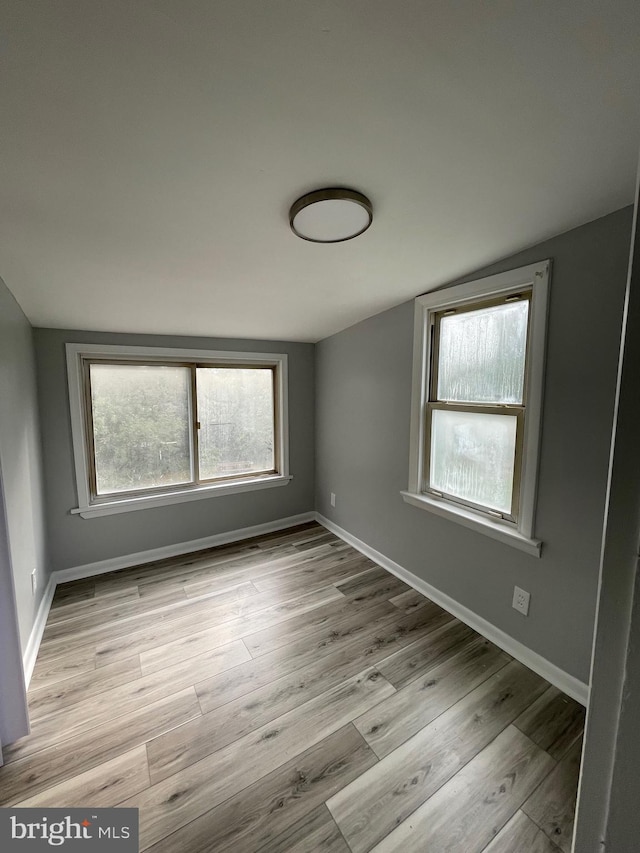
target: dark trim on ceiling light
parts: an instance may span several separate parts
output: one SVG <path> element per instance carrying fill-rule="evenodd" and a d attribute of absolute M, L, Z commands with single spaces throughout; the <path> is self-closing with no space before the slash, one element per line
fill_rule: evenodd
<path fill-rule="evenodd" d="M 351 189 L 335 187 L 316 190 L 306 194 L 296 200 L 291 207 L 289 213 L 289 224 L 294 234 L 304 240 L 312 242 L 327 243 L 343 242 L 354 238 L 365 232 L 372 223 L 373 213 L 371 201 L 363 194 Z M 358 205 L 364 209 L 368 216 L 368 220 L 362 228 L 354 233 L 334 239 L 317 239 L 299 232 L 294 225 L 294 219 L 302 210 L 316 203 L 331 200 L 348 201 Z"/>

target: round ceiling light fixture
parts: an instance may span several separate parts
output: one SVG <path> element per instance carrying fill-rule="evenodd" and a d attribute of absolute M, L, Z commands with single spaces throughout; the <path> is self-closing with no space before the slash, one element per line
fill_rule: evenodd
<path fill-rule="evenodd" d="M 327 188 L 311 192 L 298 199 L 292 206 L 289 213 L 290 226 L 294 234 L 307 241 L 326 243 L 342 242 L 358 236 L 368 229 L 372 221 L 372 205 L 368 198 L 361 193 L 350 189 L 340 188 Z"/>

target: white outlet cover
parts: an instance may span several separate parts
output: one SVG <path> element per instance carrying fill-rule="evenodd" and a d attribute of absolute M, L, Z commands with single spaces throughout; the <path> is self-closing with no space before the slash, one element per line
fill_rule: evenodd
<path fill-rule="evenodd" d="M 530 593 L 516 586 L 515 585 L 512 603 L 512 607 L 527 617 L 529 611 Z"/>
<path fill-rule="evenodd" d="M 332 507 L 335 507 L 336 505 L 336 497 L 335 493 L 331 493 L 330 496 L 330 503 Z"/>

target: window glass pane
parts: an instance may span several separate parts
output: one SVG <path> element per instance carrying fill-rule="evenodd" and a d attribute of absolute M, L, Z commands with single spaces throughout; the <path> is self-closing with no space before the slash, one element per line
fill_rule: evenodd
<path fill-rule="evenodd" d="M 188 368 L 176 366 L 113 365 L 91 364 L 90 369 L 97 494 L 135 490 L 185 483 L 191 481 L 189 413 L 190 373 Z"/>
<path fill-rule="evenodd" d="M 452 411 L 433 410 L 431 426 L 430 487 L 446 494 L 505 513 L 511 513 L 517 422 L 516 416 Z"/>
<path fill-rule="evenodd" d="M 199 439 L 200 476 L 202 480 L 234 476 L 244 473 L 274 471 L 274 425 L 273 370 L 263 368 L 220 368 L 198 367 L 197 375 L 198 418 L 200 422 Z"/>
<path fill-rule="evenodd" d="M 484 403 L 488 402 L 522 404 L 523 396 L 528 311 L 529 300 L 518 301 L 442 317 L 440 327 L 437 394 L 439 400 Z"/>

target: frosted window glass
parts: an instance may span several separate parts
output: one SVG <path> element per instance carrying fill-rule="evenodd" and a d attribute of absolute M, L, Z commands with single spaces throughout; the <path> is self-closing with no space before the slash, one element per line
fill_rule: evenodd
<path fill-rule="evenodd" d="M 436 410 L 432 414 L 430 466 L 430 487 L 446 494 L 505 513 L 511 512 L 517 421 L 516 416 Z"/>
<path fill-rule="evenodd" d="M 190 373 L 188 368 L 175 366 L 111 365 L 91 364 L 90 368 L 91 394 L 97 495 L 186 483 L 191 479 L 189 421 L 189 399 Z"/>
<path fill-rule="evenodd" d="M 522 404 L 523 395 L 528 311 L 529 304 L 527 300 L 520 301 L 442 317 L 440 327 L 437 395 L 439 400 L 468 402 Z"/>
<path fill-rule="evenodd" d="M 200 478 L 204 480 L 255 472 L 273 471 L 275 466 L 274 457 L 274 422 L 273 373 L 272 369 L 247 368 L 197 368 L 197 390 L 198 418 L 200 422 L 199 445 Z"/>

